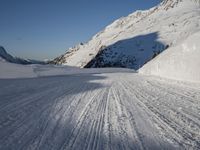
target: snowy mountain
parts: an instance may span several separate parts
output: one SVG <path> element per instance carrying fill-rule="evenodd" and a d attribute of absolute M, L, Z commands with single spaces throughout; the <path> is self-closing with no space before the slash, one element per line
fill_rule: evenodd
<path fill-rule="evenodd" d="M 16 57 L 14 57 L 8 53 L 6 51 L 4 48 L 5 47 L 0 46 L 0 61 L 4 61 L 12 63 L 22 64 L 26 64 L 24 65 L 29 64 L 41 64 L 45 62 L 43 62 L 34 60 L 24 59 Z"/>
<path fill-rule="evenodd" d="M 61 64 L 70 66 L 85 67 L 125 67 L 137 69 L 141 68 L 144 64 L 165 50 L 169 48 L 177 45 L 194 33 L 200 30 L 200 0 L 163 0 L 159 5 L 152 8 L 148 10 L 142 11 L 137 11 L 133 13 L 126 17 L 123 17 L 115 21 L 104 29 L 104 30 L 96 34 L 90 41 L 86 43 L 82 43 L 74 47 L 69 49 L 66 53 L 55 59 L 50 63 L 57 64 Z"/>

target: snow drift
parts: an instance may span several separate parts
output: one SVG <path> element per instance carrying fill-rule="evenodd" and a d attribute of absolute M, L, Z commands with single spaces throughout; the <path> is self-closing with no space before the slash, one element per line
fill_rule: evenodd
<path fill-rule="evenodd" d="M 184 41 L 180 44 L 167 50 L 148 63 L 142 67 L 139 71 L 141 73 L 149 75 L 155 75 L 174 79 L 181 80 L 195 81 L 200 82 L 200 32 L 197 32 L 189 37 Z"/>

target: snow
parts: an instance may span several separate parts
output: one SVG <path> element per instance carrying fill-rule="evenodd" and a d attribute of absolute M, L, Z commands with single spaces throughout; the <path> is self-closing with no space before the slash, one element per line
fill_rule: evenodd
<path fill-rule="evenodd" d="M 9 63 L 5 61 L 0 61 L 0 78 L 17 78 L 36 77 L 36 75 L 33 70 L 33 68 L 28 66 L 29 65 L 22 65 L 11 63 Z"/>
<path fill-rule="evenodd" d="M 53 63 L 79 67 L 84 67 L 90 64 L 89 67 L 122 67 L 133 68 L 136 70 L 143 66 L 147 62 L 152 59 L 152 58 L 155 53 L 159 53 L 167 49 L 165 48 L 176 46 L 191 35 L 195 33 L 200 30 L 200 9 L 199 0 L 166 0 L 159 5 L 148 10 L 142 11 L 137 11 L 133 13 L 126 17 L 123 17 L 115 21 L 100 32 L 95 35 L 91 40 L 86 43 L 77 45 L 73 48 L 70 48 L 66 53 L 59 57 L 54 60 Z"/>
<path fill-rule="evenodd" d="M 185 82 L 144 75 L 136 73 L 131 69 L 116 68 L 84 69 L 66 66 L 42 65 L 22 65 L 0 61 L 0 145 L 0 149 L 12 149 L 19 150 L 26 149 L 51 150 L 85 149 L 92 150 L 113 149 L 117 150 L 142 149 L 200 149 L 200 138 L 199 134 L 200 130 L 200 110 L 200 83 Z M 194 34 L 184 42 L 183 50 L 190 58 L 190 53 L 196 53 L 196 47 L 192 44 L 197 42 L 199 38 L 199 34 Z M 166 50 L 160 57 L 171 50 Z M 191 47 L 194 49 L 187 49 Z"/>
<path fill-rule="evenodd" d="M 70 75 L 20 79 L 0 79 L 0 149 L 30 150 L 67 150 L 72 149 L 76 150 L 83 149 L 94 150 L 113 149 L 117 150 L 142 149 L 200 149 L 200 138 L 199 134 L 200 128 L 200 110 L 200 85 L 143 76 L 135 73 L 122 71 L 116 74 L 116 72 L 91 74 L 87 68 L 84 73 Z"/>
<path fill-rule="evenodd" d="M 199 43 L 200 36 L 200 32 L 198 32 L 190 36 L 184 41 L 178 45 L 174 47 L 168 49 L 164 52 L 145 65 L 144 67 L 139 70 L 140 73 L 148 75 L 155 75 L 163 77 L 170 78 L 178 80 L 183 80 L 196 82 L 200 82 L 200 58 L 199 60 L 200 52 L 200 41 Z"/>
<path fill-rule="evenodd" d="M 119 71 L 128 72 L 136 72 L 133 70 L 118 68 L 111 68 L 93 69 L 82 69 L 74 67 L 66 66 L 47 65 L 38 65 L 34 64 L 30 65 L 23 65 L 11 63 L 9 63 L 5 61 L 0 61 L 0 79 L 23 78 L 46 77 L 44 76 L 58 76 L 74 74 L 95 73 L 100 73 L 105 72 L 103 73 L 116 72 L 121 72 Z"/>
<path fill-rule="evenodd" d="M 0 57 L 0 150 L 70 150 L 106 150 L 110 149 L 119 150 L 125 150 L 136 149 L 140 150 L 153 149 L 192 149 L 196 150 L 200 149 L 200 61 L 200 45 L 199 41 L 200 37 L 200 19 L 199 0 L 165 0 L 158 6 L 146 11 L 138 11 L 126 17 L 121 18 L 110 25 L 103 31 L 94 36 L 92 40 L 85 44 L 78 45 L 73 48 L 67 53 L 56 59 L 57 62 L 67 66 L 45 65 L 34 64 L 30 65 L 23 65 L 11 63 Z M 104 65 L 107 63 L 117 63 L 119 57 L 123 56 L 120 60 L 124 63 L 125 67 L 136 68 L 140 68 L 147 60 L 151 59 L 154 49 L 158 52 L 165 51 L 143 66 L 137 74 L 133 69 L 120 68 L 82 69 L 76 67 L 83 67 L 93 60 L 91 66 L 96 64 Z M 97 57 L 104 59 L 103 64 L 101 61 L 93 59 L 103 45 L 107 46 L 108 51 Z M 130 60 L 127 61 L 126 56 L 131 56 L 127 58 L 136 60 L 132 65 Z M 114 55 L 117 51 L 116 58 Z"/>

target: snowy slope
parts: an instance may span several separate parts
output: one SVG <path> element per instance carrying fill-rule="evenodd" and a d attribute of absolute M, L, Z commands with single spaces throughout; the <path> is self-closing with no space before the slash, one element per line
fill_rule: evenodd
<path fill-rule="evenodd" d="M 195 81 L 200 82 L 200 32 L 197 32 L 189 37 L 184 41 L 178 45 L 167 50 L 145 65 L 139 70 L 139 72 L 144 74 L 151 75 L 155 75 L 170 78 L 181 80 Z"/>
<path fill-rule="evenodd" d="M 190 35 L 200 30 L 200 4 L 199 0 L 164 0 L 161 4 L 149 10 L 143 11 L 137 11 L 133 13 L 126 17 L 123 17 L 117 20 L 107 27 L 102 31 L 97 34 L 88 42 L 84 44 L 80 44 L 74 47 L 69 49 L 66 53 L 55 59 L 52 63 L 57 64 L 61 64 L 70 66 L 85 67 L 127 67 L 137 69 L 160 53 L 164 50 L 168 48 L 176 45 L 181 42 L 185 39 Z"/>

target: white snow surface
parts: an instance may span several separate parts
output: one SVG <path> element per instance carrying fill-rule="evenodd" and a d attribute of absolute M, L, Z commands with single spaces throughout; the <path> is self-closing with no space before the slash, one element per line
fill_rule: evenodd
<path fill-rule="evenodd" d="M 147 150 L 164 149 L 168 150 L 179 149 L 200 149 L 200 84 L 188 83 L 151 77 L 142 76 L 142 75 L 122 70 L 117 73 L 110 70 L 110 73 L 104 73 L 100 68 L 96 74 L 87 69 L 83 69 L 85 73 L 70 74 L 61 76 L 42 77 L 21 79 L 0 79 L 0 149 L 3 150 L 112 150 L 132 150 L 130 149 Z"/>
<path fill-rule="evenodd" d="M 13 63 L 9 63 L 5 61 L 0 61 L 0 78 L 21 78 L 32 77 L 36 77 L 38 76 L 34 73 L 33 68 L 27 65 L 22 65 Z"/>
<path fill-rule="evenodd" d="M 49 65 L 41 65 L 37 64 L 27 65 L 23 65 L 12 63 L 7 62 L 5 61 L 1 61 L 0 59 L 0 79 L 19 78 L 32 78 L 36 77 L 53 76 L 57 76 L 73 74 L 95 73 L 100 73 L 105 72 L 103 73 L 114 72 L 121 72 L 119 71 L 128 72 L 135 72 L 134 70 L 130 70 L 125 68 L 124 69 L 120 68 L 114 68 L 90 69 L 82 69 L 74 67 L 65 66 Z"/>
<path fill-rule="evenodd" d="M 74 47 L 69 49 L 65 54 L 55 59 L 55 63 L 71 66 L 84 67 L 93 60 L 91 67 L 120 66 L 137 69 L 143 66 L 147 62 L 152 59 L 152 57 L 155 53 L 159 53 L 163 51 L 169 47 L 176 46 L 188 37 L 194 33 L 200 30 L 200 0 L 164 0 L 161 4 L 148 10 L 142 11 L 137 11 L 133 13 L 126 17 L 123 17 L 115 21 L 93 37 L 90 41 L 84 44 L 80 44 Z M 102 50 L 102 46 L 104 50 L 97 59 L 96 57 Z"/>
<path fill-rule="evenodd" d="M 139 70 L 140 73 L 148 75 L 156 75 L 158 76 L 170 78 L 178 80 L 184 80 L 189 81 L 200 82 L 200 32 L 198 32 L 190 36 L 184 41 L 178 45 L 174 47 L 170 48 L 161 54 L 145 65 Z"/>

